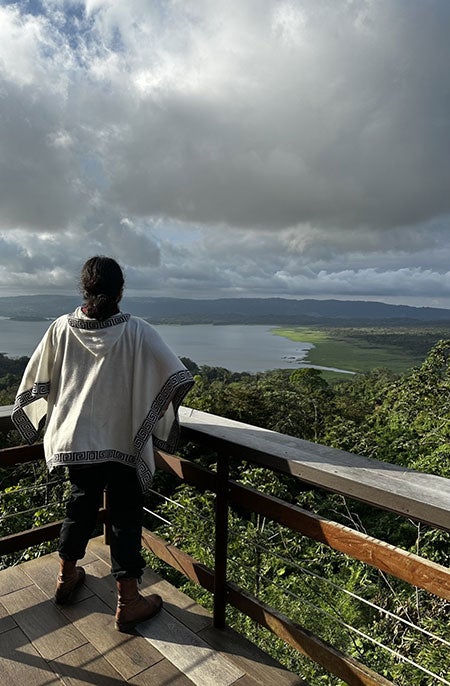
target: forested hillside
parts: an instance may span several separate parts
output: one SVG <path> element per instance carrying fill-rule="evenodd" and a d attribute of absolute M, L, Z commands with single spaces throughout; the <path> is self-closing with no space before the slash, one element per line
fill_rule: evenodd
<path fill-rule="evenodd" d="M 450 340 L 442 340 L 431 350 L 422 365 L 401 376 L 379 368 L 340 382 L 328 383 L 316 369 L 278 370 L 256 374 L 232 373 L 224 368 L 198 367 L 194 361 L 184 360 L 195 376 L 195 385 L 184 402 L 191 407 L 345 450 L 450 478 Z M 432 677 L 418 676 L 414 667 L 397 659 L 377 644 L 384 644 L 444 677 L 450 672 L 449 653 L 444 644 L 448 628 L 448 604 L 424 592 L 418 592 L 380 572 L 293 533 L 261 517 L 247 518 L 233 511 L 230 524 L 230 577 L 341 649 L 403 686 L 436 684 Z M 234 463 L 234 477 L 248 484 L 444 565 L 450 564 L 450 535 L 316 489 L 301 490 L 297 481 L 253 467 L 244 457 L 241 463 Z M 212 498 L 159 474 L 154 488 L 170 498 L 158 506 L 161 515 L 172 524 L 170 528 L 154 519 L 148 524 L 208 565 L 213 557 L 208 543 L 213 539 Z M 30 475 L 23 466 L 14 470 L 0 470 L 0 489 L 9 495 L 1 500 L 2 535 L 60 516 L 64 486 L 59 486 L 45 508 L 14 518 L 10 515 L 30 508 L 30 498 L 19 489 L 48 480 L 44 468 Z M 324 674 L 306 658 L 298 657 L 242 616 L 230 611 L 228 621 L 304 677 L 312 686 L 339 684 L 338 680 Z M 25 360 L 13 361 L 0 357 L 0 404 L 11 404 Z M 150 563 L 200 601 L 210 603 L 208 596 L 153 558 Z M 182 455 L 210 467 L 215 461 L 215 453 L 205 454 L 192 445 L 182 446 Z M 440 642 L 410 628 L 412 624 L 443 638 Z M 355 636 L 342 629 L 342 625 L 355 627 L 359 633 Z M 18 438 L 12 434 L 2 441 L 14 442 Z M 376 644 L 365 638 L 367 633 L 375 637 Z M 39 551 L 46 552 L 50 547 L 43 545 Z"/>
<path fill-rule="evenodd" d="M 121 306 L 124 311 L 146 318 L 155 323 L 229 323 L 252 324 L 258 323 L 299 325 L 304 324 L 332 324 L 357 322 L 396 323 L 426 323 L 450 322 L 450 310 L 442 308 L 407 306 L 368 301 L 271 298 L 232 298 L 210 299 L 169 298 L 161 297 L 136 297 L 126 295 Z M 79 303 L 79 297 L 50 294 L 45 295 L 0 297 L 0 316 L 19 318 L 54 318 L 66 312 L 73 311 Z"/>

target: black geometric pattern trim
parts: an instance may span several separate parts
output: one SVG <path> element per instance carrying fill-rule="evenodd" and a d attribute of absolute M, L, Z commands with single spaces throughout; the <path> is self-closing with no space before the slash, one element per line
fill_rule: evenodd
<path fill-rule="evenodd" d="M 161 450 L 169 452 L 174 452 L 178 443 L 180 432 L 180 427 L 178 417 L 176 417 L 171 428 L 171 430 L 167 439 L 163 440 L 153 435 L 153 442 L 155 447 Z"/>
<path fill-rule="evenodd" d="M 13 413 L 17 409 L 21 408 L 31 403 L 41 397 L 47 397 L 50 391 L 50 382 L 35 382 L 32 388 L 25 391 L 16 397 L 15 404 L 13 409 Z"/>
<path fill-rule="evenodd" d="M 153 481 L 154 473 L 146 463 L 141 459 L 136 460 L 135 456 L 124 453 L 114 449 L 107 449 L 103 450 L 80 451 L 56 453 L 47 461 L 47 465 L 50 471 L 55 467 L 64 466 L 70 466 L 76 464 L 96 464 L 110 461 L 119 462 L 136 468 L 137 475 L 141 488 L 143 492 L 149 488 Z"/>
<path fill-rule="evenodd" d="M 40 398 L 46 398 L 50 391 L 50 382 L 34 383 L 32 388 L 25 391 L 20 394 L 16 398 L 11 417 L 12 421 L 23 438 L 31 445 L 36 439 L 45 422 L 45 417 L 42 418 L 37 429 L 34 426 L 22 408 L 30 404 Z"/>
<path fill-rule="evenodd" d="M 130 314 L 125 314 L 121 313 L 102 321 L 93 319 L 83 319 L 72 316 L 68 316 L 68 322 L 70 327 L 88 330 L 96 330 L 108 328 L 126 322 L 130 319 Z"/>
<path fill-rule="evenodd" d="M 154 474 L 144 460 L 138 459 L 136 463 L 136 467 L 137 475 L 142 491 L 145 492 L 151 485 L 153 481 Z"/>
<path fill-rule="evenodd" d="M 155 426 L 163 414 L 170 402 L 172 401 L 176 412 L 182 400 L 194 383 L 192 376 L 188 370 L 180 370 L 170 376 L 153 402 L 149 412 L 145 418 L 134 439 L 134 446 L 136 457 L 140 456 L 153 431 Z M 159 448 L 167 450 L 175 448 L 176 441 L 179 431 L 177 426 L 179 421 L 175 420 L 169 438 L 165 442 L 154 437 L 155 442 Z"/>
<path fill-rule="evenodd" d="M 29 445 L 33 444 L 36 440 L 40 431 L 35 428 L 23 409 L 20 408 L 13 411 L 11 418 L 16 428 L 19 432 L 23 439 L 27 441 Z"/>
<path fill-rule="evenodd" d="M 66 466 L 78 463 L 88 464 L 109 461 L 116 461 L 128 464 L 134 466 L 136 461 L 134 456 L 122 452 L 114 449 L 106 449 L 102 450 L 94 450 L 82 451 L 64 452 L 56 453 L 49 459 L 47 463 L 50 468 L 62 465 Z"/>

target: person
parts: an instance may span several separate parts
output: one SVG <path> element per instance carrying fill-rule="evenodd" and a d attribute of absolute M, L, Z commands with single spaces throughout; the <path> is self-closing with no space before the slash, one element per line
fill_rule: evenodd
<path fill-rule="evenodd" d="M 153 480 L 154 468 L 153 446 L 173 452 L 179 428 L 176 411 L 193 383 L 192 376 L 151 325 L 142 319 L 120 312 L 119 305 L 125 284 L 122 269 L 113 258 L 96 255 L 86 261 L 81 272 L 81 288 L 85 301 L 74 313 L 61 316 L 51 324 L 29 361 L 18 391 L 12 415 L 13 422 L 25 440 L 32 444 L 44 427 L 44 452 L 49 471 L 60 465 L 67 465 L 71 489 L 59 542 L 60 569 L 54 598 L 58 604 L 70 604 L 85 578 L 85 570 L 76 562 L 84 556 L 88 541 L 95 527 L 104 488 L 107 489 L 109 505 L 111 571 L 117 583 L 118 597 L 115 626 L 120 631 L 129 631 L 138 623 L 153 616 L 161 609 L 162 601 L 156 593 L 145 598 L 138 592 L 138 583 L 145 565 L 141 552 L 143 494 Z"/>

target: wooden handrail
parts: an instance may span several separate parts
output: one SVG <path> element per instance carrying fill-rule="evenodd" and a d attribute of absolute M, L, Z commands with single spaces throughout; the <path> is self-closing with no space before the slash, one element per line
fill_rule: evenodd
<path fill-rule="evenodd" d="M 6 536 L 0 538 L 0 556 L 10 554 L 24 549 L 33 546 L 56 539 L 59 535 L 61 525 L 63 520 L 47 523 L 47 524 Z M 105 508 L 100 508 L 98 515 L 97 524 L 105 524 L 107 514 Z"/>
<path fill-rule="evenodd" d="M 222 451 L 240 460 L 245 459 L 268 469 L 293 476 L 307 483 L 428 524 L 435 527 L 450 531 L 450 479 L 420 472 L 393 464 L 361 456 L 196 410 L 183 407 L 179 409 L 182 434 L 185 438 Z"/>

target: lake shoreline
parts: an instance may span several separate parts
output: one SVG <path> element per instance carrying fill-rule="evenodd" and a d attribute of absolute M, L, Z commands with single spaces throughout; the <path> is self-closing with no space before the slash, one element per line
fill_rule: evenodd
<path fill-rule="evenodd" d="M 310 357 L 312 346 L 310 342 L 294 341 L 274 335 L 274 324 L 262 325 L 233 325 L 191 324 L 175 325 L 171 324 L 159 325 L 152 324 L 162 337 L 178 356 L 189 358 L 200 366 L 222 367 L 237 373 L 255 373 L 279 369 L 293 369 L 315 366 L 325 372 L 343 375 L 350 373 L 337 367 L 325 367 L 323 358 L 314 362 Z M 47 320 L 39 320 L 2 318 L 0 330 L 0 350 L 10 358 L 29 357 L 51 323 Z"/>

